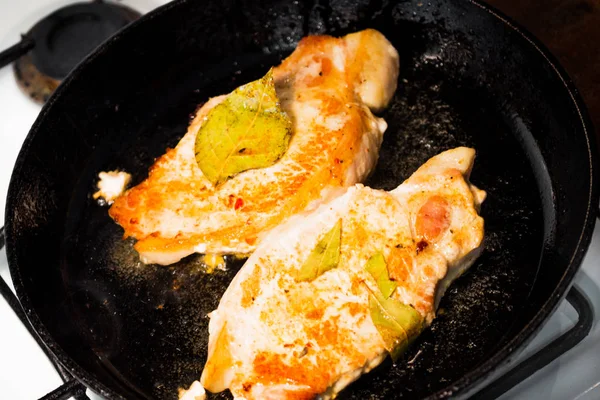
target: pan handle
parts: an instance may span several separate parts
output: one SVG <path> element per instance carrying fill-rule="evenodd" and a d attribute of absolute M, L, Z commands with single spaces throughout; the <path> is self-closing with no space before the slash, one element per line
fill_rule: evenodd
<path fill-rule="evenodd" d="M 573 307 L 578 315 L 578 321 L 573 327 L 533 354 L 516 365 L 510 370 L 473 395 L 469 400 L 479 400 L 496 399 L 509 390 L 526 379 L 575 346 L 588 335 L 593 325 L 594 317 L 593 308 L 590 301 L 580 290 L 576 285 L 573 285 L 567 294 L 566 299 Z"/>
<path fill-rule="evenodd" d="M 22 35 L 20 42 L 16 44 L 1 52 L 0 53 L 0 69 L 7 65 L 16 60 L 27 53 L 34 48 L 35 44 L 34 40 L 26 35 Z"/>

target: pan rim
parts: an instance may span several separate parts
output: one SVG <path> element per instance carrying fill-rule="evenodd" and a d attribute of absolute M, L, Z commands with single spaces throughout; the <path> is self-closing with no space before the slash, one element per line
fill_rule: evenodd
<path fill-rule="evenodd" d="M 454 395 L 465 396 L 476 392 L 482 382 L 492 374 L 506 368 L 511 356 L 522 350 L 539 330 L 546 319 L 555 309 L 566 294 L 589 246 L 595 223 L 599 194 L 598 179 L 593 170 L 598 166 L 598 155 L 594 130 L 586 107 L 575 85 L 559 62 L 541 42 L 520 25 L 494 8 L 477 0 L 468 0 L 471 4 L 490 14 L 529 43 L 544 59 L 554 71 L 569 95 L 580 120 L 586 140 L 588 154 L 590 182 L 586 215 L 578 240 L 564 273 L 554 291 L 527 325 L 504 346 L 479 366 L 445 388 L 430 395 L 427 399 L 436 399 L 449 397 Z M 11 178 L 6 206 L 6 243 L 9 268 L 19 300 L 36 334 L 60 362 L 73 376 L 93 391 L 107 398 L 124 399 L 122 395 L 109 388 L 73 360 L 53 338 L 34 309 L 23 285 L 23 279 L 17 266 L 16 245 L 11 234 L 13 222 L 8 211 L 14 208 L 15 199 L 11 194 L 15 176 L 22 170 L 26 154 L 42 123 L 56 101 L 69 87 L 71 82 L 85 66 L 103 54 L 111 43 L 139 25 L 145 24 L 174 7 L 193 0 L 176 0 L 150 12 L 127 26 L 118 33 L 107 40 L 81 62 L 69 75 L 44 106 L 30 130 L 19 153 Z"/>

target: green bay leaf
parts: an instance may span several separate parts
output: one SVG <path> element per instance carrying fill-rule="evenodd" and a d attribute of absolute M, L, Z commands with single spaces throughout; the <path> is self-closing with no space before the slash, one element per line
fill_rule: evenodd
<path fill-rule="evenodd" d="M 195 145 L 195 156 L 197 164 L 207 178 L 216 186 L 239 173 L 250 169 L 263 168 L 273 165 L 287 150 L 292 131 L 291 122 L 288 116 L 281 108 L 276 94 L 272 69 L 264 77 L 237 88 L 208 113 L 197 134 Z"/>
<path fill-rule="evenodd" d="M 338 265 L 340 257 L 341 231 L 341 219 L 339 219 L 332 229 L 323 236 L 319 241 L 297 273 L 296 281 L 312 281 L 325 272 L 334 268 Z"/>
<path fill-rule="evenodd" d="M 408 346 L 420 333 L 423 327 L 423 318 L 413 307 L 404 304 L 397 300 L 390 298 L 385 298 L 381 293 L 371 291 L 367 286 L 369 293 L 369 308 L 371 317 L 374 324 L 378 330 L 385 344 L 386 349 L 390 354 L 394 362 L 405 351 Z"/>
<path fill-rule="evenodd" d="M 386 299 L 390 297 L 396 288 L 397 287 L 397 283 L 391 280 L 390 280 L 386 262 L 384 257 L 382 253 L 378 252 L 369 259 L 365 268 L 373 277 L 376 280 L 378 288 Z"/>

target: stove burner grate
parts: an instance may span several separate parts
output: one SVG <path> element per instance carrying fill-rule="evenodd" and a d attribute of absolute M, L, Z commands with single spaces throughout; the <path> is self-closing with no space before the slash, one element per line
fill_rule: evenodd
<path fill-rule="evenodd" d="M 21 42 L 0 53 L 0 68 L 14 60 L 14 73 L 20 88 L 37 102 L 44 103 L 60 83 L 81 60 L 100 44 L 126 25 L 140 17 L 139 13 L 123 5 L 95 0 L 87 3 L 77 3 L 66 6 L 52 13 L 35 24 L 22 38 Z"/>

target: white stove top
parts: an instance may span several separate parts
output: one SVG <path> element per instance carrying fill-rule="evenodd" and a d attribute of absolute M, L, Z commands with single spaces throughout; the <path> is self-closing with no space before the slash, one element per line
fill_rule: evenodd
<path fill-rule="evenodd" d="M 0 399 L 37 399 L 61 385 L 62 381 L 50 362 L 4 300 L 0 298 Z M 501 399 L 590 400 L 600 398 L 600 326 L 594 323 L 591 333 L 577 346 L 505 394 Z M 21 93 L 13 77 L 12 67 L 0 68 L 0 221 L 4 220 L 5 200 L 12 168 L 23 140 L 41 108 Z M 18 42 L 21 33 L 25 32 L 42 17 L 75 0 L 26 0 L 12 1 L 2 0 L 0 4 L 0 51 Z M 600 226 L 596 226 L 592 244 L 575 282 L 591 301 L 595 308 L 600 308 Z M 567 302 L 563 303 L 521 357 L 530 354 L 571 327 L 576 322 L 576 313 Z M 163 0 L 125 0 L 121 2 L 143 13 L 168 2 Z M 0 276 L 10 282 L 8 267 L 4 250 L 0 254 Z M 92 400 L 101 398 L 90 393 Z"/>

